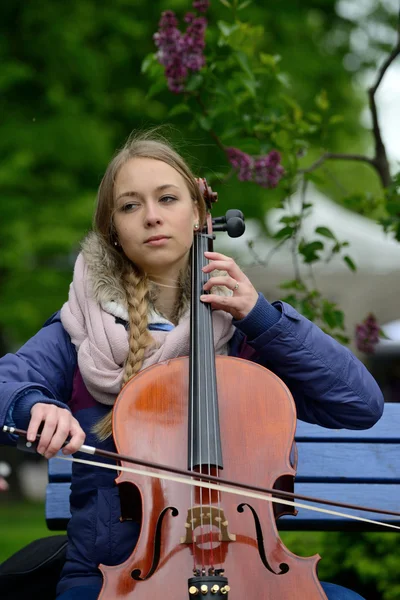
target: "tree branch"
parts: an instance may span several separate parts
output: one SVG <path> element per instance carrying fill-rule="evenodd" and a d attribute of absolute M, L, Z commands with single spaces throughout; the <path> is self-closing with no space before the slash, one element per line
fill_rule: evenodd
<path fill-rule="evenodd" d="M 375 96 L 381 82 L 388 68 L 400 53 L 400 39 L 398 43 L 384 62 L 380 69 L 375 83 L 368 91 L 370 111 L 371 111 L 373 126 L 373 135 L 375 142 L 375 150 L 374 165 L 380 176 L 384 188 L 388 187 L 391 181 L 390 171 L 385 146 L 383 142 L 379 125 L 378 115 Z"/>
<path fill-rule="evenodd" d="M 323 164 L 327 160 L 352 160 L 356 161 L 365 162 L 375 167 L 375 163 L 374 159 L 368 157 L 363 155 L 355 154 L 338 153 L 326 152 L 309 167 L 304 169 L 299 170 L 299 173 L 306 173 L 311 172 Z"/>
<path fill-rule="evenodd" d="M 383 78 L 389 67 L 400 53 L 400 15 L 399 13 L 398 34 L 397 43 L 378 71 L 377 77 L 374 85 L 368 89 L 369 105 L 372 118 L 372 132 L 375 143 L 375 156 L 372 158 L 362 155 L 357 154 L 335 153 L 328 152 L 324 154 L 309 167 L 298 171 L 301 173 L 308 173 L 315 170 L 327 160 L 351 160 L 365 162 L 371 166 L 376 170 L 379 177 L 384 188 L 386 188 L 390 185 L 391 179 L 389 164 L 379 125 L 377 108 L 375 98 L 376 93 Z"/>

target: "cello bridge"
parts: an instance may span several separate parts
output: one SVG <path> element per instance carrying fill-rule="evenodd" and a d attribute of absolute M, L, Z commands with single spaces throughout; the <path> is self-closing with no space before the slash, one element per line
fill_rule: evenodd
<path fill-rule="evenodd" d="M 218 529 L 219 533 L 218 537 L 220 542 L 231 542 L 236 541 L 236 535 L 229 532 L 228 527 L 228 521 L 225 517 L 224 512 L 222 509 L 212 506 L 197 506 L 188 510 L 187 516 L 185 524 L 186 532 L 180 539 L 181 544 L 190 544 L 196 542 L 196 537 L 194 534 L 195 529 L 199 527 L 214 527 Z"/>

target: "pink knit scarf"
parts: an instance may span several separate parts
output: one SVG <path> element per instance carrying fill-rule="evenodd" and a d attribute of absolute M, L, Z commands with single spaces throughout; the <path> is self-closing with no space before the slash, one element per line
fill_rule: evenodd
<path fill-rule="evenodd" d="M 128 333 L 124 326 L 116 322 L 116 318 L 127 314 L 126 306 L 121 306 L 121 302 L 99 302 L 94 296 L 93 275 L 80 252 L 75 264 L 73 280 L 70 286 L 68 301 L 61 308 L 61 321 L 77 350 L 78 364 L 83 379 L 88 390 L 98 402 L 108 405 L 112 405 L 121 389 L 123 382 L 124 366 L 128 353 Z M 172 331 L 150 331 L 156 343 L 146 351 L 142 369 L 163 361 L 189 354 L 189 334 L 190 328 L 189 313 L 186 312 Z M 227 344 L 234 332 L 231 315 L 223 311 L 213 311 L 213 319 L 215 350 L 217 354 L 227 354 Z M 166 321 L 152 310 L 149 315 L 149 323 Z"/>

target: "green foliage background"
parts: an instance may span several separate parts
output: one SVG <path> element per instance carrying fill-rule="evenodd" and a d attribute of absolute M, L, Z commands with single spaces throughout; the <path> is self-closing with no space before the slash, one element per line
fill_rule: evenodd
<path fill-rule="evenodd" d="M 149 90 L 151 83 L 140 71 L 144 57 L 155 50 L 151 37 L 156 30 L 161 11 L 171 8 L 181 15 L 191 8 L 187 0 L 71 0 L 67 2 L 6 0 L 0 9 L 0 354 L 18 347 L 65 301 L 78 243 L 90 226 L 97 186 L 111 156 L 133 130 L 166 123 L 174 125 L 170 134 L 199 175 L 227 170 L 226 158 L 201 127 L 192 127 L 190 117 L 184 113 L 170 116 L 177 99 L 164 88 Z M 311 114 L 327 94 L 332 115 L 340 115 L 342 120 L 327 135 L 326 144 L 331 151 L 366 152 L 371 144 L 369 134 L 361 127 L 359 115 L 367 99 L 355 75 L 370 67 L 374 70 L 389 46 L 388 41 L 369 39 L 368 52 L 357 53 L 352 46 L 352 36 L 361 20 L 339 17 L 335 0 L 289 0 L 271 3 L 256 0 L 245 9 L 246 21 L 265 26 L 261 45 L 266 54 L 281 55 L 281 67 L 291 80 L 290 96 Z M 285 534 L 289 547 L 305 555 L 318 551 L 324 556 L 320 576 L 356 588 L 369 599 L 378 598 L 393 600 L 400 597 L 396 558 L 399 548 L 398 538 L 393 534 L 344 535 L 318 534 L 318 549 L 314 545 L 315 536 Z M 377 177 L 367 166 L 351 163 L 329 164 L 329 177 L 325 178 L 321 188 L 340 203 L 347 196 L 378 190 Z M 231 206 L 241 207 L 246 197 L 246 217 L 262 218 L 266 209 L 277 204 L 278 196 L 252 185 L 230 180 L 219 192 L 220 215 Z M 394 32 L 396 15 L 387 2 L 377 0 L 364 21 L 381 24 Z M 214 0 L 208 15 L 211 22 L 227 18 L 226 7 Z M 347 72 L 343 64 L 349 56 L 357 63 L 357 73 Z M 304 160 L 309 165 L 319 154 L 315 147 Z"/>
<path fill-rule="evenodd" d="M 201 129 L 189 127 L 189 118 L 184 115 L 168 116 L 177 99 L 165 89 L 148 98 L 150 82 L 141 72 L 142 59 L 155 49 L 152 40 L 162 10 L 171 9 L 182 15 L 191 8 L 187 0 L 116 0 L 111 4 L 103 0 L 71 0 L 67 3 L 55 3 L 49 0 L 32 3 L 8 0 L 1 5 L 0 77 L 0 353 L 17 346 L 36 331 L 48 316 L 65 300 L 77 244 L 90 226 L 96 190 L 105 167 L 116 148 L 120 147 L 132 130 L 167 123 L 174 125 L 171 135 L 200 175 L 227 169 L 226 158 Z M 300 3 L 294 0 L 269 5 L 259 0 L 245 8 L 247 22 L 264 24 L 265 34 L 262 43 L 267 53 L 281 55 L 281 64 L 292 80 L 292 95 L 311 111 L 322 89 L 326 90 L 335 113 L 343 115 L 343 125 L 335 129 L 329 142 L 331 149 L 363 150 L 368 139 L 357 118 L 365 98 L 343 66 L 343 57 L 350 53 L 350 35 L 356 24 L 337 16 L 333 0 L 310 0 Z M 261 217 L 266 209 L 278 200 L 253 184 L 237 184 L 232 180 L 220 194 L 220 212 L 233 205 L 240 206 L 246 196 L 246 217 Z M 377 185 L 375 175 L 364 165 L 330 165 L 331 173 L 341 172 L 341 188 L 332 183 L 326 184 L 327 190 L 339 200 L 347 186 L 362 192 Z M 214 22 L 228 16 L 226 7 L 214 0 L 208 17 Z M 378 1 L 373 18 L 391 24 L 395 18 Z M 366 53 L 361 60 L 370 60 Z"/>

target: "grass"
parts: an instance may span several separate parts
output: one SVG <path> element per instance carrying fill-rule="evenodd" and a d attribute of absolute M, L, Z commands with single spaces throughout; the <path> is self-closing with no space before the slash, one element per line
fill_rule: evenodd
<path fill-rule="evenodd" d="M 14 553 L 28 544 L 32 541 L 39 538 L 57 534 L 57 532 L 50 532 L 47 528 L 44 515 L 45 515 L 44 503 L 38 503 L 23 502 L 14 504 L 6 503 L 0 503 L 0 563 L 7 559 Z"/>

